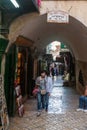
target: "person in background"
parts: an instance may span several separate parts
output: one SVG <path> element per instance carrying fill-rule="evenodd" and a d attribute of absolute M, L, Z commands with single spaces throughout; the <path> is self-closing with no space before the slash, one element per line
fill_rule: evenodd
<path fill-rule="evenodd" d="M 38 111 L 37 116 L 40 116 L 41 114 L 42 107 L 44 110 L 45 106 L 45 102 L 46 88 L 46 79 L 45 78 L 46 74 L 44 70 L 42 71 L 41 72 L 41 76 L 37 77 L 36 82 L 36 86 L 38 87 L 39 91 L 37 93 L 37 107 Z"/>
<path fill-rule="evenodd" d="M 55 74 L 54 73 L 54 68 L 52 66 L 51 71 L 51 72 L 53 79 Z"/>
<path fill-rule="evenodd" d="M 86 82 L 85 88 L 84 95 L 83 95 L 79 97 L 79 109 L 78 107 L 77 111 L 82 111 L 87 112 L 87 84 Z"/>
<path fill-rule="evenodd" d="M 64 80 L 65 82 L 69 81 L 70 76 L 69 72 L 66 72 L 66 74 Z"/>
<path fill-rule="evenodd" d="M 58 76 L 58 68 L 56 64 L 54 66 L 54 75 L 57 76 Z"/>
<path fill-rule="evenodd" d="M 63 78 L 64 82 L 63 80 L 63 86 L 69 86 L 70 76 L 69 71 L 65 71 Z"/>
<path fill-rule="evenodd" d="M 63 81 L 64 80 L 67 74 L 67 71 L 65 69 L 64 74 L 62 77 Z"/>
<path fill-rule="evenodd" d="M 45 109 L 47 113 L 48 109 L 49 99 L 49 97 L 51 93 L 53 84 L 52 83 L 52 77 L 50 76 L 50 72 L 46 72 L 46 89 L 45 102 L 45 106 L 46 104 Z"/>

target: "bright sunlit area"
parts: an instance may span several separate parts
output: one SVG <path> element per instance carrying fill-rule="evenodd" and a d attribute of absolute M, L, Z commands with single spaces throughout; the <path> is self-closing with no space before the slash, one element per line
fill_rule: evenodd
<path fill-rule="evenodd" d="M 53 58 L 53 60 L 56 60 L 56 57 L 59 57 L 60 50 L 61 42 L 57 41 L 54 41 L 48 45 L 47 48 L 47 54 L 52 54 Z"/>
<path fill-rule="evenodd" d="M 48 45 L 46 49 L 46 53 L 48 54 L 52 54 L 53 58 L 54 62 L 58 56 L 59 58 L 60 56 L 60 52 L 64 52 L 62 51 L 66 52 L 64 51 L 69 51 L 69 50 L 66 44 L 64 43 L 59 42 L 61 41 L 54 41 L 49 44 Z"/>

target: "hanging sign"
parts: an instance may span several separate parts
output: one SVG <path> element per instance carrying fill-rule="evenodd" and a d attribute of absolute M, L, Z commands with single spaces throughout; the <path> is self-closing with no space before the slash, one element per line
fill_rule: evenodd
<path fill-rule="evenodd" d="M 49 12 L 47 15 L 47 22 L 58 23 L 69 23 L 69 14 L 65 12 L 61 11 L 54 12 L 53 10 L 53 12 Z"/>

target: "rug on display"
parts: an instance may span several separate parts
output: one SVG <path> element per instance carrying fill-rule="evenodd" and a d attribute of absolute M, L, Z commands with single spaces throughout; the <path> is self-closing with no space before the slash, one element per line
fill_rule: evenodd
<path fill-rule="evenodd" d="M 2 130 L 7 130 L 9 126 L 9 120 L 8 115 L 6 102 L 4 88 L 4 79 L 2 75 L 0 75 L 0 128 L 2 128 Z"/>

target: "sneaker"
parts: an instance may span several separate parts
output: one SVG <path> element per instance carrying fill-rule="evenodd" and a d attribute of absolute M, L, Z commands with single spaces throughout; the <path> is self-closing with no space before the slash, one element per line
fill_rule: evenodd
<path fill-rule="evenodd" d="M 87 109 L 84 109 L 83 112 L 87 113 Z"/>
<path fill-rule="evenodd" d="M 37 117 L 41 115 L 41 112 L 38 112 L 37 115 Z"/>
<path fill-rule="evenodd" d="M 83 111 L 83 109 L 79 108 L 78 107 L 77 111 Z"/>

